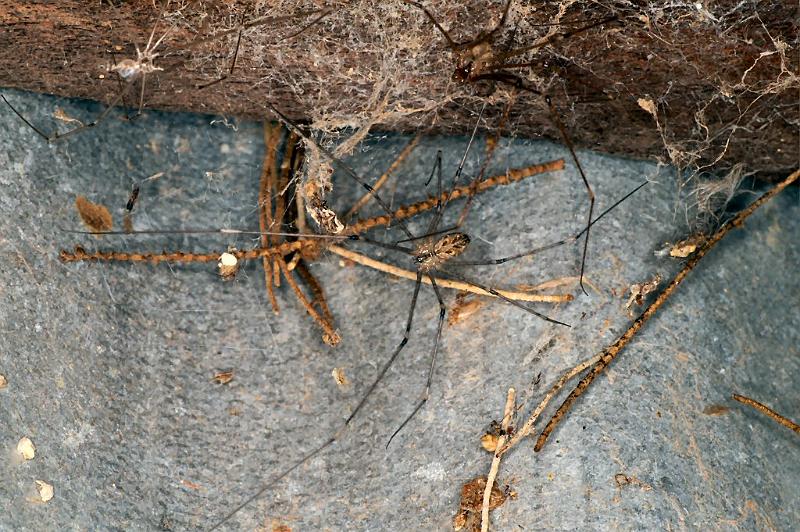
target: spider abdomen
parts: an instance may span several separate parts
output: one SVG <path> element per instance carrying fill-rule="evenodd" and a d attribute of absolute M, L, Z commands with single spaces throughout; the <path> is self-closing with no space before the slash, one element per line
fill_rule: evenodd
<path fill-rule="evenodd" d="M 467 234 L 458 232 L 447 234 L 435 241 L 429 241 L 420 246 L 417 250 L 414 256 L 419 270 L 426 272 L 436 269 L 449 260 L 463 253 L 470 242 L 470 238 Z"/>

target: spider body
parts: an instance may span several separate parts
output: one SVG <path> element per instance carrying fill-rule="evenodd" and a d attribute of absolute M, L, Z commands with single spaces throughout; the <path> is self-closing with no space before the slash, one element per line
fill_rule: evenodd
<path fill-rule="evenodd" d="M 414 251 L 413 258 L 418 270 L 423 273 L 434 271 L 441 267 L 444 263 L 461 254 L 465 251 L 470 242 L 470 238 L 466 233 L 454 232 L 447 234 L 436 240 L 430 240 L 422 244 Z"/>
<path fill-rule="evenodd" d="M 460 83 L 468 83 L 475 80 L 478 77 L 494 63 L 494 55 L 491 41 L 487 38 L 486 40 L 482 40 L 475 43 L 467 43 L 454 51 L 457 58 L 457 66 L 452 76 L 453 81 Z"/>
<path fill-rule="evenodd" d="M 149 74 L 158 71 L 163 71 L 163 68 L 159 67 L 154 64 L 154 60 L 159 57 L 159 53 L 153 51 L 148 42 L 148 46 L 143 52 L 139 50 L 138 45 L 136 48 L 137 57 L 135 60 L 131 59 L 124 59 L 109 67 L 109 71 L 117 72 L 120 77 L 127 82 L 131 82 L 137 79 L 142 75 Z M 156 46 L 161 42 L 161 38 L 156 42 Z"/>

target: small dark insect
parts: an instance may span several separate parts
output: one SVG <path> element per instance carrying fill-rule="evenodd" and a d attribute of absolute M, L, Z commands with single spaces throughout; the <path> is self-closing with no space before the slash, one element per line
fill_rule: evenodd
<path fill-rule="evenodd" d="M 134 184 L 134 185 L 127 202 L 126 207 L 126 211 L 131 212 L 132 211 L 138 198 L 140 190 L 140 186 L 139 183 Z"/>

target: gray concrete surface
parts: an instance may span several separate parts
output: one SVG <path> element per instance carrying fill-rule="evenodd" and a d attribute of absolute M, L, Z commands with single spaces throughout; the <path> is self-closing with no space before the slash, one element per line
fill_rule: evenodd
<path fill-rule="evenodd" d="M 342 267 L 337 256 L 325 256 L 312 266 L 326 289 L 344 341 L 332 350 L 284 286 L 279 293 L 283 311 L 276 317 L 267 306 L 260 266 L 251 262 L 233 283 L 220 282 L 211 265 L 60 264 L 57 251 L 79 243 L 90 249 L 145 250 L 224 250 L 229 243 L 245 248 L 247 239 L 202 236 L 93 238 L 64 233 L 58 228 L 81 228 L 73 204 L 77 194 L 110 206 L 119 226 L 132 181 L 163 171 L 166 175 L 142 188 L 136 228 L 256 226 L 257 185 L 263 148 L 259 124 L 243 123 L 235 131 L 205 116 L 147 114 L 131 124 L 117 114 L 94 130 L 48 146 L 6 109 L 0 106 L 0 299 L 0 371 L 9 381 L 0 394 L 0 528 L 7 530 L 190 530 L 208 527 L 288 464 L 328 437 L 347 415 L 399 339 L 413 286 L 360 267 Z M 496 530 L 704 529 L 721 530 L 792 530 L 800 519 L 800 438 L 730 399 L 732 391 L 755 397 L 793 418 L 800 418 L 798 330 L 800 204 L 796 187 L 774 200 L 710 254 L 675 296 L 573 410 L 541 454 L 524 442 L 504 460 L 499 477 L 519 494 L 492 515 Z M 653 255 L 666 242 L 686 235 L 670 169 L 586 152 L 579 154 L 596 189 L 600 209 L 645 178 L 653 182 L 593 230 L 587 273 L 599 290 L 555 308 L 540 304 L 537 309 L 573 324 L 572 330 L 548 324 L 501 302 L 487 301 L 476 315 L 446 328 L 429 404 L 387 450 L 385 441 L 410 410 L 423 384 L 438 311 L 431 289 L 422 289 L 411 344 L 342 441 L 267 491 L 228 524 L 228 529 L 271 530 L 282 523 L 294 530 L 448 530 L 463 482 L 488 471 L 490 458 L 477 441 L 491 420 L 500 418 L 507 388 L 514 385 L 530 407 L 561 372 L 607 345 L 628 325 L 624 292 L 630 284 L 677 271 L 679 264 Z M 474 241 L 471 257 L 498 256 L 552 241 L 581 227 L 587 200 L 571 164 L 565 170 L 481 195 L 465 226 Z M 531 284 L 578 272 L 580 248 L 571 247 L 501 267 L 472 268 L 470 275 L 496 285 Z M 466 140 L 462 138 L 430 138 L 399 173 L 399 185 L 386 193 L 395 205 L 419 196 L 437 148 L 444 149 L 446 176 L 452 172 Z M 517 140 L 502 143 L 492 168 L 496 170 L 567 156 L 562 146 Z M 9 91 L 6 96 L 37 124 L 48 125 L 57 106 L 82 119 L 100 107 Z M 363 174 L 381 173 L 405 141 L 390 135 L 370 140 L 351 162 Z M 21 464 L 12 451 L 22 435 L 35 441 L 37 457 Z M 359 191 L 338 177 L 335 208 L 346 209 Z M 53 484 L 56 496 L 48 503 L 31 502 L 36 478 Z M 353 385 L 340 390 L 330 376 L 333 367 L 344 368 Z M 234 381 L 221 387 L 210 379 L 219 370 L 234 370 Z M 402 264 L 403 258 L 362 246 L 362 250 Z M 636 480 L 620 488 L 613 478 L 619 472 Z M 478 149 L 470 159 L 470 170 L 478 164 Z M 392 238 L 380 229 L 373 238 Z"/>

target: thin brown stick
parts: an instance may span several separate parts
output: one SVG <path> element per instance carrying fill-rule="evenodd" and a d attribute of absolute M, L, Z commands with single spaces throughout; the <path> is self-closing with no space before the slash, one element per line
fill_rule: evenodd
<path fill-rule="evenodd" d="M 400 278 L 416 281 L 417 275 L 416 273 L 380 261 L 337 245 L 328 245 L 328 250 L 354 262 Z M 571 301 L 574 297 L 570 294 L 543 294 L 503 290 L 496 291 L 503 296 L 516 301 L 558 303 Z M 436 280 L 437 286 L 469 292 L 484 296 L 497 297 L 493 294 L 470 284 L 437 276 Z M 431 285 L 430 279 L 423 277 L 422 281 L 426 284 Z"/>
<path fill-rule="evenodd" d="M 552 399 L 561 389 L 568 382 L 591 366 L 597 363 L 600 359 L 600 355 L 598 354 L 591 358 L 580 363 L 562 375 L 560 379 L 551 387 L 523 425 L 523 426 L 517 429 L 513 437 L 503 446 L 498 445 L 497 454 L 503 455 L 533 431 L 536 422 L 543 411 Z"/>
<path fill-rule="evenodd" d="M 183 253 L 179 251 L 158 253 L 119 252 L 107 251 L 87 252 L 78 245 L 74 253 L 63 249 L 60 253 L 60 259 L 64 262 L 90 261 L 95 262 L 127 261 L 134 262 L 171 262 L 184 263 L 217 261 L 222 251 L 206 254 Z M 495 175 L 480 182 L 476 190 L 480 193 L 496 186 L 504 186 L 541 173 L 562 170 L 564 166 L 564 159 L 560 159 L 517 169 L 512 169 L 503 174 Z M 343 234 L 359 234 L 378 226 L 387 225 L 396 219 L 405 219 L 434 208 L 437 202 L 437 198 L 428 199 L 400 208 L 391 216 L 385 215 L 358 221 L 347 228 Z M 299 250 L 315 251 L 324 246 L 324 243 L 312 240 L 303 240 L 294 242 L 244 251 L 237 251 L 233 253 L 238 259 L 251 259 L 282 255 Z M 456 188 L 452 192 L 451 199 L 457 199 L 469 192 L 469 185 Z M 445 201 L 447 192 L 443 192 L 438 201 Z"/>
<path fill-rule="evenodd" d="M 732 394 L 732 398 L 757 410 L 763 414 L 771 418 L 780 424 L 790 429 L 796 433 L 800 434 L 800 425 L 781 415 L 763 404 L 745 396 L 736 394 Z"/>
<path fill-rule="evenodd" d="M 264 134 L 265 152 L 259 188 L 259 227 L 262 232 L 272 231 L 274 227 L 274 222 L 272 210 L 272 200 L 271 196 L 274 185 L 274 181 L 277 170 L 277 147 L 282 135 L 283 128 L 265 121 L 264 126 Z M 279 314 L 279 308 L 275 294 L 273 282 L 273 274 L 270 258 L 265 256 L 262 260 L 266 288 L 269 300 L 275 314 Z M 264 248 L 270 245 L 269 235 L 261 234 L 261 243 Z"/>
<path fill-rule="evenodd" d="M 550 435 L 569 410 L 572 405 L 585 391 L 598 375 L 604 371 L 608 366 L 645 324 L 674 292 L 683 280 L 694 268 L 705 255 L 733 228 L 740 227 L 749 216 L 762 205 L 770 200 L 800 177 L 800 169 L 790 175 L 782 182 L 761 196 L 724 225 L 702 245 L 697 250 L 687 261 L 685 265 L 623 334 L 612 344 L 599 353 L 600 359 L 569 395 L 552 417 L 538 439 L 534 448 L 537 452 L 541 450 Z"/>
<path fill-rule="evenodd" d="M 372 186 L 372 191 L 363 195 L 344 216 L 345 221 L 353 217 L 364 205 L 370 201 L 374 193 L 382 187 L 391 175 L 402 163 L 415 148 L 423 136 L 418 134 L 410 141 L 407 144 L 389 167 Z"/>
<path fill-rule="evenodd" d="M 160 253 L 146 253 L 106 252 L 100 251 L 88 252 L 80 246 L 76 246 L 74 253 L 62 249 L 59 255 L 60 260 L 65 263 L 85 261 L 92 262 L 148 262 L 155 264 L 162 262 L 185 263 L 204 263 L 218 261 L 223 251 L 202 254 L 198 253 L 185 253 L 180 251 Z M 301 240 L 292 242 L 287 242 L 266 248 L 257 248 L 249 250 L 227 251 L 240 260 L 250 260 L 270 256 L 276 256 L 280 257 L 293 252 L 316 247 L 317 243 L 310 240 Z"/>
<path fill-rule="evenodd" d="M 289 181 L 289 177 L 293 167 L 293 161 L 299 138 L 294 132 L 290 132 L 286 142 L 286 145 L 279 171 L 276 175 L 276 181 L 274 184 L 274 191 L 276 192 L 275 209 L 275 213 L 277 220 L 283 221 L 286 214 L 286 199 L 284 194 Z M 279 263 L 278 259 L 273 259 L 274 269 L 273 284 L 278 288 L 281 281 L 280 272 L 283 268 Z M 278 244 L 284 239 L 281 236 L 273 235 L 270 237 L 273 244 Z"/>
<path fill-rule="evenodd" d="M 306 310 L 323 330 L 323 341 L 327 344 L 333 346 L 339 343 L 341 337 L 327 320 L 320 315 L 309 301 L 295 280 L 282 256 L 276 259 L 288 283 Z"/>
<path fill-rule="evenodd" d="M 481 523 L 481 532 L 488 532 L 489 522 L 490 499 L 492 491 L 499 469 L 501 458 L 501 454 L 496 452 L 493 457 L 490 470 L 487 476 L 486 485 L 483 495 Z M 513 387 L 508 390 L 504 413 L 501 423 L 502 433 L 499 437 L 497 443 L 498 449 L 504 445 L 506 437 L 506 432 L 510 426 L 515 408 L 516 391 Z"/>
<path fill-rule="evenodd" d="M 333 327 L 335 321 L 332 313 L 328 305 L 324 292 L 318 280 L 315 278 L 301 258 L 296 265 L 295 269 L 303 280 L 308 286 L 311 291 L 313 298 L 311 302 L 312 305 L 317 304 L 319 307 L 325 320 Z M 299 258 L 299 252 L 294 255 Z"/>
<path fill-rule="evenodd" d="M 435 208 L 438 202 L 451 201 L 469 194 L 472 184 L 458 187 L 450 191 L 442 192 L 438 198 L 434 197 L 400 208 L 391 215 L 383 215 L 363 220 L 359 220 L 348 226 L 343 233 L 348 235 L 353 234 L 358 234 L 378 226 L 386 226 L 396 220 L 406 219 Z M 475 192 L 480 193 L 496 186 L 504 186 L 538 174 L 564 169 L 564 159 L 558 159 L 541 164 L 531 165 L 527 167 L 516 169 L 511 169 L 504 173 L 487 178 L 479 182 L 475 187 Z"/>

